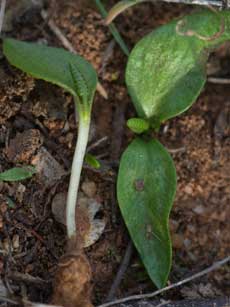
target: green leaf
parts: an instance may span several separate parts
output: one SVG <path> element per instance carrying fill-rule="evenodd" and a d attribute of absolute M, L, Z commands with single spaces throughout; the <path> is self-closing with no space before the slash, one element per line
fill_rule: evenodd
<path fill-rule="evenodd" d="M 15 203 L 10 197 L 6 196 L 6 200 L 9 208 L 11 209 L 15 208 Z"/>
<path fill-rule="evenodd" d="M 230 39 L 230 11 L 224 11 L 216 13 L 210 10 L 205 10 L 190 15 L 178 20 L 174 21 L 159 28 L 143 38 L 134 48 L 129 58 L 126 73 L 126 83 L 139 117 L 150 119 L 152 125 L 154 126 L 187 110 L 197 98 L 203 88 L 206 78 L 206 64 L 209 53 L 214 48 L 225 41 Z"/>
<path fill-rule="evenodd" d="M 113 6 L 111 10 L 110 10 L 106 19 L 106 23 L 109 24 L 120 14 L 130 7 L 142 2 L 150 1 L 152 0 L 122 0 L 124 1 L 120 1 L 115 5 Z"/>
<path fill-rule="evenodd" d="M 176 185 L 176 171 L 172 160 L 170 156 L 163 146 L 156 140 L 151 140 L 147 141 L 137 137 L 128 147 L 122 156 L 118 176 L 117 191 L 119 205 L 124 219 L 133 241 L 140 255 L 150 277 L 159 289 L 166 284 L 171 265 L 171 243 L 168 226 L 169 215 L 175 195 Z"/>
<path fill-rule="evenodd" d="M 149 122 L 144 119 L 138 118 L 132 118 L 128 120 L 127 123 L 128 128 L 132 130 L 135 133 L 140 134 L 149 130 L 150 127 Z"/>
<path fill-rule="evenodd" d="M 99 161 L 92 155 L 88 153 L 85 156 L 85 163 L 86 163 L 90 166 L 96 169 L 100 169 L 101 165 Z"/>
<path fill-rule="evenodd" d="M 129 56 L 130 53 L 128 48 L 125 42 L 114 24 L 110 24 L 109 27 L 110 31 L 113 36 L 115 40 L 118 44 L 124 53 L 125 55 Z M 107 12 L 101 0 L 95 0 L 95 2 L 103 18 L 107 18 Z"/>
<path fill-rule="evenodd" d="M 10 169 L 4 172 L 0 173 L 0 181 L 18 181 L 30 178 L 36 173 L 36 170 L 32 167 L 20 168 L 16 167 L 11 169 Z"/>
<path fill-rule="evenodd" d="M 77 96 L 80 100 L 87 97 L 87 103 L 91 103 L 94 95 L 97 83 L 97 75 L 92 65 L 79 55 L 73 54 L 63 49 L 59 48 L 49 47 L 34 43 L 28 43 L 12 39 L 5 39 L 3 45 L 3 51 L 10 63 L 25 72 L 36 78 L 45 80 L 55 84 L 63 88 L 74 96 Z"/>

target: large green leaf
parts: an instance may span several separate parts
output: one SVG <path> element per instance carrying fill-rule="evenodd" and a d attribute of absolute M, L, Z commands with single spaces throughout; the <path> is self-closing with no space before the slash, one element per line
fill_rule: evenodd
<path fill-rule="evenodd" d="M 22 42 L 14 39 L 5 39 L 3 45 L 3 52 L 11 64 L 36 78 L 42 79 L 58 85 L 68 91 L 74 96 L 78 96 L 79 99 L 87 100 L 87 102 L 91 102 L 97 85 L 97 75 L 92 65 L 80 56 L 69 52 L 60 48 L 49 47 L 39 44 Z"/>
<path fill-rule="evenodd" d="M 176 187 L 176 174 L 174 165 L 170 156 L 163 146 L 156 140 L 145 140 L 138 138 L 133 141 L 127 148 L 122 157 L 119 170 L 117 187 L 118 199 L 119 205 L 124 219 L 131 236 L 151 279 L 159 288 L 164 286 L 167 280 L 171 265 L 171 242 L 168 227 L 169 214 L 173 203 Z"/>
<path fill-rule="evenodd" d="M 16 167 L 11 169 L 10 169 L 1 173 L 0 174 L 0 181 L 10 181 L 8 182 L 14 181 L 18 181 L 30 178 L 36 173 L 36 171 L 33 167 L 29 167 L 21 168 Z"/>
<path fill-rule="evenodd" d="M 143 38 L 134 48 L 129 58 L 126 73 L 126 80 L 128 89 L 139 116 L 150 120 L 154 126 L 167 119 L 176 116 L 189 108 L 196 99 L 203 87 L 206 79 L 206 63 L 210 50 L 225 41 L 230 39 L 230 11 L 216 13 L 210 10 L 202 10 L 201 12 L 192 14 L 183 18 L 172 22 L 159 28 Z"/>

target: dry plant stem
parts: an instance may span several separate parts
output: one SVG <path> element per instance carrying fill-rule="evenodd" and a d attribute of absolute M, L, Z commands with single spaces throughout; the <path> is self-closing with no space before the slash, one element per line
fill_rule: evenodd
<path fill-rule="evenodd" d="M 195 5 L 199 5 L 206 6 L 208 5 L 220 7 L 224 6 L 224 5 L 223 1 L 219 0 L 159 0 L 160 1 L 159 2 L 176 3 L 184 4 Z M 154 3 L 158 2 L 158 0 L 152 0 L 151 2 L 155 2 Z"/>
<path fill-rule="evenodd" d="M 206 80 L 210 83 L 221 84 L 230 84 L 230 79 L 228 78 L 222 78 L 210 77 Z"/>
<path fill-rule="evenodd" d="M 76 236 L 76 220 L 75 218 L 76 212 L 77 196 L 79 187 L 81 172 L 83 166 L 84 158 L 86 151 L 88 140 L 90 125 L 90 111 L 85 113 L 83 109 L 82 111 L 79 103 L 78 105 L 79 113 L 79 119 L 78 136 L 77 143 L 72 164 L 70 180 L 67 198 L 66 216 L 67 230 L 67 234 L 69 239 Z"/>
<path fill-rule="evenodd" d="M 0 16 L 0 35 L 1 33 L 1 32 L 3 24 L 5 12 L 6 2 L 6 0 L 1 0 Z"/>
<path fill-rule="evenodd" d="M 116 300 L 97 306 L 98 307 L 107 307 L 112 306 L 130 301 L 153 298 L 154 297 L 169 290 L 173 289 L 205 275 L 213 271 L 230 262 L 230 256 L 227 257 L 215 263 L 211 266 L 195 274 L 176 283 L 170 285 L 164 288 L 158 290 L 154 292 L 145 294 L 137 295 L 130 296 L 125 298 Z"/>

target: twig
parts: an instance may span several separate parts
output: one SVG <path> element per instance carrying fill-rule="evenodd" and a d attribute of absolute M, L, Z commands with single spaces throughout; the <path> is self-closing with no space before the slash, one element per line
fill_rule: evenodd
<path fill-rule="evenodd" d="M 177 148 L 167 148 L 168 152 L 172 154 L 176 154 L 181 152 L 185 152 L 186 150 L 186 148 L 184 147 L 181 147 Z"/>
<path fill-rule="evenodd" d="M 215 263 L 211 266 L 193 275 L 178 282 L 168 286 L 164 288 L 151 293 L 143 294 L 139 295 L 135 295 L 120 299 L 97 306 L 98 307 L 107 307 L 112 306 L 129 301 L 152 298 L 169 290 L 173 289 L 205 275 L 219 268 L 230 261 L 230 256 L 227 257 Z"/>
<path fill-rule="evenodd" d="M 1 33 L 1 32 L 3 24 L 5 12 L 6 2 L 6 0 L 2 0 L 1 2 L 0 15 L 0 35 Z"/>
<path fill-rule="evenodd" d="M 9 303 L 14 305 L 18 305 L 20 303 L 12 299 L 5 296 L 0 295 L 0 303 L 1 301 L 4 302 Z"/>
<path fill-rule="evenodd" d="M 109 292 L 107 296 L 106 301 L 111 301 L 114 297 L 119 286 L 128 267 L 129 265 L 133 250 L 133 245 L 131 240 L 130 240 L 127 246 L 123 260 L 119 268 L 115 278 Z"/>
<path fill-rule="evenodd" d="M 209 77 L 207 80 L 208 82 L 218 84 L 230 84 L 230 79 L 228 78 L 223 78 Z"/>
<path fill-rule="evenodd" d="M 103 55 L 101 68 L 99 69 L 99 73 L 103 75 L 104 75 L 105 70 L 108 63 L 111 58 L 112 58 L 114 49 L 116 43 L 114 39 L 108 44 L 108 45 Z"/>
<path fill-rule="evenodd" d="M 220 7 L 226 6 L 228 9 L 230 6 L 230 4 L 225 5 L 224 1 L 216 0 L 152 0 L 152 1 L 150 0 L 151 1 L 149 2 L 155 2 L 160 1 L 168 3 L 186 4 L 191 5 L 211 6 L 215 6 Z M 149 0 L 147 0 L 144 1 L 150 1 Z"/>
<path fill-rule="evenodd" d="M 67 39 L 63 33 L 60 28 L 57 27 L 55 23 L 51 20 L 46 20 L 48 19 L 48 15 L 46 11 L 45 10 L 41 10 L 41 16 L 47 23 L 50 29 L 56 36 L 60 41 L 65 48 L 71 52 L 75 54 L 77 53 L 70 41 Z M 106 99 L 108 99 L 108 96 L 106 91 L 100 83 L 98 82 L 97 86 L 97 90 L 102 97 Z"/>
<path fill-rule="evenodd" d="M 65 36 L 61 30 L 56 25 L 52 20 L 48 19 L 48 14 L 45 10 L 41 10 L 41 14 L 42 18 L 46 21 L 49 27 L 56 36 L 61 42 L 64 47 L 68 50 L 73 53 L 76 53 L 76 51 L 70 42 Z"/>
<path fill-rule="evenodd" d="M 38 277 L 35 277 L 29 274 L 25 274 L 18 272 L 10 272 L 7 277 L 12 280 L 14 280 L 31 284 L 35 284 L 39 285 L 44 286 L 51 283 L 50 281 L 44 280 Z"/>
<path fill-rule="evenodd" d="M 105 136 L 101 138 L 92 144 L 88 146 L 87 151 L 88 152 L 89 152 L 97 147 L 102 146 L 100 145 L 108 141 L 108 136 Z"/>

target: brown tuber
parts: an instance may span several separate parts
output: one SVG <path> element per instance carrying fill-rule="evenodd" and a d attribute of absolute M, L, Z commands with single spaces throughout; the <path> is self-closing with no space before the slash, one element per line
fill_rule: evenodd
<path fill-rule="evenodd" d="M 91 268 L 89 263 L 80 244 L 73 239 L 68 242 L 68 246 L 66 254 L 60 259 L 54 282 L 54 291 L 53 295 L 52 304 L 53 304 L 65 307 L 93 307 L 90 299 L 91 293 Z"/>

